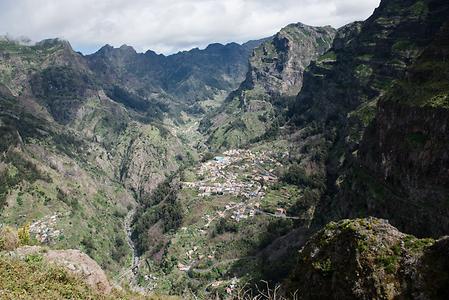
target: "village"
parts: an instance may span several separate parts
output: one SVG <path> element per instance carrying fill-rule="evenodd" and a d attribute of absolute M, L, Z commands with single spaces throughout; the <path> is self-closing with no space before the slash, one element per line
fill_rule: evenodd
<path fill-rule="evenodd" d="M 62 231 L 55 229 L 58 217 L 59 218 L 65 215 L 62 214 L 55 214 L 53 215 L 44 217 L 44 218 L 35 222 L 30 225 L 30 233 L 35 237 L 37 241 L 44 244 L 48 244 L 56 240 L 62 233 Z"/>
<path fill-rule="evenodd" d="M 249 150 L 229 150 L 223 153 L 223 156 L 217 156 L 212 160 L 206 162 L 201 165 L 198 171 L 198 176 L 204 179 L 194 182 L 185 182 L 182 184 L 186 187 L 198 189 L 200 197 L 205 197 L 213 195 L 223 195 L 228 194 L 248 198 L 262 197 L 265 195 L 264 190 L 266 190 L 266 184 L 270 183 L 274 183 L 278 181 L 278 177 L 273 174 L 275 167 L 280 167 L 283 165 L 274 158 L 274 154 L 270 152 L 264 152 L 254 153 Z M 265 164 L 272 167 L 268 170 L 264 169 Z"/>
<path fill-rule="evenodd" d="M 229 202 L 221 211 L 217 211 L 215 216 L 206 215 L 202 218 L 206 219 L 205 230 L 216 218 L 225 218 L 228 214 L 234 220 L 238 222 L 253 217 L 257 214 L 265 214 L 277 217 L 286 217 L 286 209 L 279 207 L 274 214 L 267 213 L 260 209 L 261 201 L 266 194 L 269 185 L 277 183 L 280 179 L 274 174 L 276 168 L 282 167 L 281 161 L 285 159 L 288 153 L 284 153 L 280 154 L 269 151 L 252 152 L 251 150 L 241 149 L 234 149 L 224 152 L 222 156 L 217 156 L 210 160 L 201 164 L 196 171 L 197 175 L 200 180 L 192 182 L 183 182 L 183 187 L 195 189 L 198 191 L 198 196 L 203 198 L 212 196 L 229 195 L 237 197 L 244 201 L 238 202 Z"/>
<path fill-rule="evenodd" d="M 195 273 L 202 274 L 211 270 L 219 264 L 231 263 L 235 259 L 222 260 L 206 268 L 198 268 L 198 263 L 202 261 L 215 261 L 215 250 L 206 251 L 191 241 L 205 239 L 219 220 L 228 219 L 238 223 L 251 219 L 259 215 L 275 218 L 284 218 L 297 219 L 297 217 L 287 216 L 286 208 L 273 206 L 267 211 L 263 204 L 273 185 L 279 182 L 278 174 L 282 171 L 283 166 L 282 162 L 287 159 L 288 153 L 280 153 L 269 151 L 254 151 L 243 149 L 237 150 L 229 150 L 202 163 L 190 172 L 193 174 L 181 183 L 182 189 L 195 191 L 195 199 L 207 202 L 213 202 L 220 198 L 224 201 L 221 207 L 217 207 L 203 214 L 197 224 L 180 228 L 176 239 L 186 244 L 183 248 L 175 268 L 184 273 Z M 224 287 L 227 294 L 232 294 L 237 286 L 237 278 L 231 280 L 210 282 L 208 286 L 212 288 Z M 162 276 L 150 273 L 143 276 L 148 290 L 154 290 Z"/>

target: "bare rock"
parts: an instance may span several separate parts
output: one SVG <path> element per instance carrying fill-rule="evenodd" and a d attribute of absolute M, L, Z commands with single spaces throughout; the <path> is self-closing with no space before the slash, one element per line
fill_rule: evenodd
<path fill-rule="evenodd" d="M 94 260 L 84 253 L 78 250 L 50 250 L 37 246 L 25 246 L 17 249 L 13 252 L 8 253 L 11 257 L 23 258 L 33 254 L 41 254 L 46 261 L 53 263 L 64 268 L 69 272 L 78 276 L 95 290 L 103 294 L 109 294 L 112 290 L 111 285 L 108 280 L 105 273 L 98 264 Z"/>

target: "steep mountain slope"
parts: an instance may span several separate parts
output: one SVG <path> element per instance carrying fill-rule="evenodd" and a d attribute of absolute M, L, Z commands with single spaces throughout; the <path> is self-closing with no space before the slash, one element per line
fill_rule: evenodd
<path fill-rule="evenodd" d="M 1 223 L 19 226 L 29 223 L 37 239 L 54 247 L 69 248 L 80 248 L 91 256 L 104 268 L 113 273 L 123 270 L 131 254 L 126 243 L 123 221 L 127 211 L 135 205 L 135 198 L 151 189 L 188 159 L 188 150 L 177 137 L 153 118 L 153 123 L 141 123 L 141 115 L 126 108 L 107 97 L 82 56 L 74 52 L 66 41 L 48 40 L 33 46 L 26 46 L 10 41 L 2 41 L 0 45 L 0 72 L 2 79 L 0 101 L 0 127 L 2 159 L 0 165 L 1 178 L 0 185 Z"/>
<path fill-rule="evenodd" d="M 387 218 L 402 230 L 420 235 L 439 235 L 448 231 L 441 210 L 445 208 L 444 202 L 446 185 L 438 175 L 445 173 L 444 150 L 433 152 L 434 157 L 417 156 L 420 151 L 412 145 L 415 135 L 420 142 L 420 131 L 416 124 L 425 120 L 426 113 L 422 110 L 414 112 L 402 105 L 392 109 L 392 101 L 382 100 L 376 110 L 378 100 L 392 98 L 387 94 L 394 93 L 401 103 L 406 103 L 422 96 L 419 91 L 429 89 L 425 80 L 416 79 L 417 93 L 412 89 L 401 95 L 396 92 L 390 92 L 396 81 L 405 78 L 409 67 L 414 64 L 426 48 L 435 38 L 444 44 L 445 36 L 442 26 L 447 19 L 448 5 L 443 1 L 415 1 L 405 2 L 385 1 L 364 24 L 354 24 L 343 29 L 350 34 L 345 37 L 343 42 L 337 37 L 330 52 L 334 58 L 324 64 L 314 63 L 305 76 L 304 87 L 290 113 L 302 130 L 309 131 L 315 127 L 316 139 L 322 142 L 316 146 L 327 159 L 316 165 L 317 172 L 326 173 L 328 189 L 321 202 L 317 214 L 317 224 L 323 224 L 332 219 L 373 215 Z M 386 122 L 378 130 L 377 136 L 372 134 L 372 123 Z M 403 122 L 410 122 L 410 128 L 400 134 L 394 128 L 406 126 Z M 421 165 L 427 165 L 427 158 L 432 166 L 425 175 L 421 171 Z M 425 176 L 430 176 L 437 181 L 425 188 Z M 435 80 L 435 96 L 444 90 L 437 88 L 444 79 Z M 441 129 L 428 127 L 428 135 L 436 135 Z M 386 132 L 396 132 L 394 138 L 389 134 L 389 141 L 385 140 Z M 444 119 L 444 107 L 434 108 L 442 114 L 440 118 Z M 422 202 L 426 198 L 434 199 L 430 206 Z M 397 124 L 387 123 L 389 118 L 398 118 Z M 366 134 L 363 150 L 358 145 Z M 367 152 L 371 153 L 368 159 L 360 158 Z M 443 50 L 434 59 L 444 58 Z M 393 159 L 391 149 L 397 155 Z M 305 141 L 304 148 L 311 146 Z M 420 192 L 421 187 L 428 192 Z M 431 161 L 444 162 L 435 164 Z M 347 44 L 343 49 L 339 46 Z M 443 63 L 440 70 L 445 68 Z"/>
<path fill-rule="evenodd" d="M 286 237 L 274 242 L 271 247 L 291 245 L 298 240 L 297 249 L 304 245 L 304 236 L 322 227 L 330 220 L 370 216 L 387 218 L 402 230 L 422 237 L 447 235 L 447 133 L 447 84 L 448 80 L 447 51 L 448 33 L 447 29 L 448 3 L 444 1 L 382 1 L 381 5 L 367 21 L 354 23 L 339 29 L 330 51 L 313 63 L 305 73 L 303 87 L 294 104 L 289 109 L 289 116 L 296 122 L 300 151 L 296 161 L 305 173 L 326 185 L 314 214 L 315 219 L 309 232 L 296 232 L 296 238 Z M 341 299 L 403 298 L 446 299 L 447 260 L 444 256 L 447 246 L 445 237 L 435 243 L 431 240 L 419 240 L 401 233 L 377 219 L 332 222 L 309 240 L 299 253 L 296 268 L 285 282 L 288 295 L 295 292 L 299 299 Z M 289 257 L 284 255 L 277 261 L 281 262 Z"/>
<path fill-rule="evenodd" d="M 380 100 L 377 108 L 376 117 L 365 132 L 358 157 L 347 174 L 352 182 L 351 186 L 345 185 L 341 188 L 336 205 L 344 208 L 348 202 L 352 202 L 352 208 L 348 210 L 347 216 L 355 216 L 359 210 L 371 215 L 379 215 L 390 218 L 393 222 L 408 232 L 412 232 L 421 236 L 438 236 L 446 233 L 449 228 L 447 217 L 447 201 L 449 193 L 447 178 L 448 169 L 447 150 L 448 80 L 448 23 L 446 23 L 436 35 L 430 46 L 425 48 L 416 61 L 408 70 L 405 78 L 399 81 Z M 363 183 L 363 178 L 370 184 Z M 362 199 L 356 200 L 362 194 Z M 447 7 L 445 13 L 449 12 Z"/>
<path fill-rule="evenodd" d="M 413 64 L 439 31 L 441 26 L 447 19 L 447 4 L 443 1 L 383 1 L 380 6 L 368 20 L 362 23 L 351 24 L 339 30 L 332 49 L 321 59 L 311 65 L 304 77 L 304 85 L 294 104 L 289 110 L 290 115 L 300 129 L 302 153 L 299 164 L 308 170 L 312 162 L 314 173 L 326 178 L 327 191 L 323 197 L 316 215 L 316 225 L 324 225 L 327 221 L 348 216 L 352 217 L 373 215 L 391 218 L 392 223 L 407 231 L 419 234 L 419 227 L 411 221 L 409 227 L 401 227 L 411 215 L 407 213 L 398 214 L 392 203 L 406 207 L 414 205 L 413 201 L 400 203 L 387 200 L 383 179 L 378 185 L 371 178 L 371 171 L 360 169 L 360 164 L 357 160 L 359 153 L 359 145 L 365 130 L 375 117 L 379 120 L 384 118 L 385 110 L 376 110 L 378 100 L 389 91 L 395 81 L 404 77 L 409 66 Z M 354 190 L 351 198 L 347 195 L 356 181 L 364 182 L 360 189 Z M 395 139 L 389 141 L 388 147 L 401 142 Z M 429 206 L 427 208 L 430 214 L 439 214 Z M 382 162 L 385 158 L 381 156 L 376 156 L 377 163 Z M 341 188 L 342 191 L 337 201 L 335 196 Z M 416 210 L 416 218 L 421 213 Z M 391 187 L 395 187 L 395 183 L 390 183 Z M 442 226 L 440 233 L 445 231 Z M 444 188 L 441 184 L 438 189 Z"/>
<path fill-rule="evenodd" d="M 216 114 L 203 120 L 202 130 L 210 136 L 208 141 L 211 147 L 215 149 L 242 146 L 249 142 L 262 137 L 266 134 L 275 134 L 277 129 L 283 121 L 278 118 L 287 105 L 289 98 L 297 95 L 302 86 L 303 76 L 304 71 L 311 61 L 315 60 L 329 49 L 336 31 L 330 27 L 312 27 L 299 23 L 290 25 L 284 28 L 271 39 L 255 49 L 250 58 L 248 71 L 246 78 L 237 91 L 231 94 Z"/>
<path fill-rule="evenodd" d="M 134 201 L 131 195 L 93 164 L 96 155 L 102 155 L 101 150 L 92 151 L 96 147 L 78 136 L 42 118 L 34 116 L 23 107 L 16 103 L 17 99 L 7 99 L 0 97 L 1 116 L 2 160 L 0 164 L 1 180 L 1 223 L 5 225 L 21 226 L 31 224 L 33 233 L 39 241 L 63 248 L 80 248 L 94 258 L 104 268 L 112 272 L 118 272 L 125 264 L 130 251 L 124 246 L 125 235 L 121 229 L 122 216 L 126 214 L 127 207 L 133 205 Z M 103 236 L 108 236 L 112 239 L 104 240 Z M 110 224 L 107 227 L 100 224 Z"/>
<path fill-rule="evenodd" d="M 245 44 L 211 45 L 204 50 L 194 50 L 166 57 L 152 53 L 138 54 L 130 47 L 113 48 L 106 46 L 93 56 L 85 57 L 73 51 L 69 43 L 58 39 L 48 40 L 32 45 L 22 43 L 4 38 L 0 42 L 0 134 L 1 138 L 0 187 L 0 224 L 16 226 L 31 224 L 31 233 L 38 241 L 56 248 L 78 248 L 91 255 L 112 277 L 129 268 L 131 255 L 123 225 L 126 215 L 132 213 L 137 199 L 142 199 L 170 174 L 197 159 L 188 131 L 176 126 L 180 111 L 195 112 L 196 101 L 208 100 L 213 106 L 215 98 L 237 87 L 246 72 L 248 54 L 259 42 L 255 41 Z M 181 120 L 189 119 L 184 113 Z"/>

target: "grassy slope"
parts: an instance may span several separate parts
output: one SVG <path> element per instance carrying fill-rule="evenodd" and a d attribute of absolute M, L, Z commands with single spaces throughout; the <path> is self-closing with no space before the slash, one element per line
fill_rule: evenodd
<path fill-rule="evenodd" d="M 11 258 L 0 253 L 0 298 L 5 299 L 105 299 L 137 299 L 160 300 L 178 299 L 174 297 L 154 296 L 146 296 L 146 297 L 123 290 L 113 290 L 111 294 L 107 295 L 96 292 L 90 287 L 80 278 L 68 272 L 63 268 L 44 261 L 40 255 L 29 255 L 23 259 Z"/>
<path fill-rule="evenodd" d="M 69 274 L 62 268 L 45 264 L 40 257 L 29 257 L 24 261 L 16 259 L 0 256 L 0 294 L 1 298 L 10 299 L 66 299 L 95 299 L 102 298 L 88 287 L 82 280 Z"/>

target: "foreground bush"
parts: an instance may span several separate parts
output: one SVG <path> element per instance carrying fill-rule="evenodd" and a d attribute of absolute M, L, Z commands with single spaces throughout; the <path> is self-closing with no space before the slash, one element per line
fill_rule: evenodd
<path fill-rule="evenodd" d="M 1 228 L 0 231 L 0 251 L 11 251 L 15 249 L 19 246 L 19 238 L 17 232 L 12 228 L 8 226 L 7 227 Z"/>

